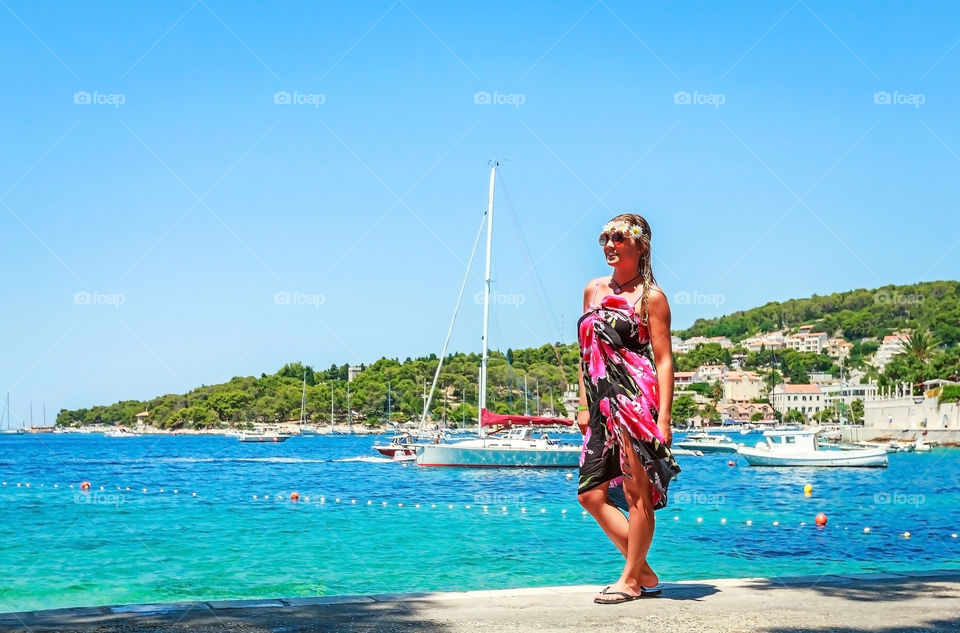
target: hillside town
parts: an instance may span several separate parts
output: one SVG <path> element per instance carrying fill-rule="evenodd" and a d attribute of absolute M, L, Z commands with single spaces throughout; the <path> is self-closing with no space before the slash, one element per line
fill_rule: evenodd
<path fill-rule="evenodd" d="M 960 386 L 960 382 L 943 378 L 925 381 L 921 395 L 908 383 L 880 387 L 876 378 L 896 355 L 904 353 L 910 334 L 900 333 L 884 336 L 871 356 L 865 359 L 865 367 L 844 369 L 844 363 L 855 345 L 841 337 L 833 337 L 810 326 L 802 326 L 792 333 L 781 331 L 758 334 L 735 343 L 729 338 L 696 336 L 685 339 L 674 336 L 671 344 L 681 367 L 680 356 L 714 345 L 729 352 L 730 364 L 702 364 L 689 371 L 674 371 L 674 424 L 696 428 L 714 425 L 734 424 L 761 427 L 787 422 L 814 425 L 856 426 L 866 430 L 878 429 L 891 436 L 912 431 L 937 432 L 946 441 L 960 440 L 960 399 L 941 403 L 940 390 L 946 386 Z M 793 383 L 789 376 L 781 376 L 776 362 L 749 369 L 745 367 L 748 354 L 768 352 L 774 357 L 778 351 L 787 349 L 806 354 L 827 355 L 841 371 L 808 372 L 809 382 Z"/>

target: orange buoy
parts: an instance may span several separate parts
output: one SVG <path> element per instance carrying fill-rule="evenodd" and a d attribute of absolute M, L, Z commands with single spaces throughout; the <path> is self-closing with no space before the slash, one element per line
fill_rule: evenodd
<path fill-rule="evenodd" d="M 826 525 L 828 520 L 826 515 L 823 512 L 816 514 L 815 521 L 818 526 L 822 526 Z"/>
<path fill-rule="evenodd" d="M 295 501 L 299 499 L 299 493 L 297 492 L 292 492 L 290 495 L 290 499 Z"/>
<path fill-rule="evenodd" d="M 732 467 L 735 466 L 735 462 L 733 460 L 729 460 L 731 461 L 728 461 L 728 466 Z"/>
<path fill-rule="evenodd" d="M 80 488 L 85 490 L 90 488 L 91 485 L 89 481 L 85 481 L 80 484 Z"/>

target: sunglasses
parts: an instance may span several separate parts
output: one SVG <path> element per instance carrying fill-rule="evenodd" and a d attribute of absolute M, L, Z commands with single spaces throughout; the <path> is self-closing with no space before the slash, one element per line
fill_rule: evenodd
<path fill-rule="evenodd" d="M 624 244 L 627 238 L 625 234 L 621 232 L 613 232 L 609 233 L 605 232 L 600 234 L 599 239 L 599 243 L 601 246 L 605 246 L 608 240 L 612 240 L 614 244 L 619 246 Z"/>

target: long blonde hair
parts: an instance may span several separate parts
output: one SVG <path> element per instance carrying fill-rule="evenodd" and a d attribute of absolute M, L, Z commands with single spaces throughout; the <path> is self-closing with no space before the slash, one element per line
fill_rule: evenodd
<path fill-rule="evenodd" d="M 611 220 L 612 222 L 621 221 L 641 226 L 643 233 L 636 241 L 640 249 L 640 258 L 638 264 L 638 270 L 642 280 L 642 291 L 640 315 L 641 323 L 646 326 L 649 318 L 648 297 L 650 288 L 657 283 L 652 271 L 651 254 L 651 232 L 650 225 L 644 217 L 633 213 L 619 214 Z"/>

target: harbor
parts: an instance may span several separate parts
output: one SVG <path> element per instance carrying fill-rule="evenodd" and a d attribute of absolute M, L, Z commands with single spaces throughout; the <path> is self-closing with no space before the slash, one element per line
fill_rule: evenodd
<path fill-rule="evenodd" d="M 210 435 L 148 435 L 119 439 L 96 434 L 0 436 L 0 495 L 10 536 L 0 544 L 0 564 L 16 581 L 0 596 L 0 613 L 126 604 L 325 597 L 392 592 L 457 592 L 600 584 L 616 573 L 620 558 L 576 500 L 576 468 L 431 468 L 394 460 L 373 450 L 389 436 L 296 436 L 284 442 L 241 443 L 235 437 Z M 950 568 L 960 559 L 959 449 L 939 447 L 923 453 L 890 453 L 888 468 L 752 468 L 735 454 L 680 455 L 681 476 L 671 487 L 668 507 L 657 513 L 657 535 L 649 558 L 664 582 L 694 582 L 702 579 L 874 573 Z M 575 444 L 578 435 L 565 434 L 558 438 Z M 762 436 L 743 436 L 751 446 Z"/>

